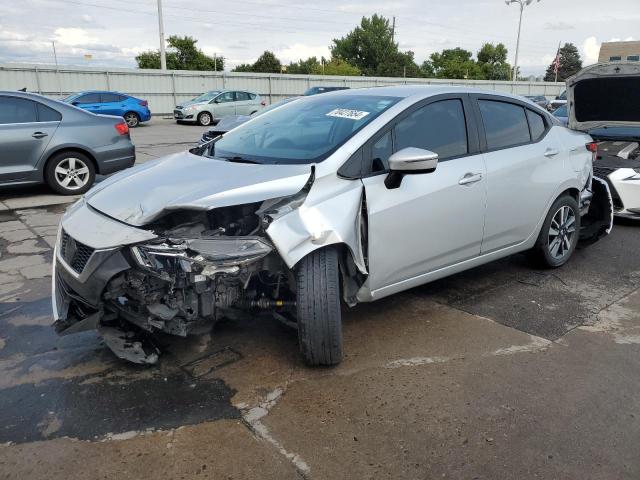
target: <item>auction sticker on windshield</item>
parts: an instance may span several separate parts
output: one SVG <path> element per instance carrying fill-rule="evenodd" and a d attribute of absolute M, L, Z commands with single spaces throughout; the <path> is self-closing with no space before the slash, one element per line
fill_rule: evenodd
<path fill-rule="evenodd" d="M 335 109 L 326 114 L 326 116 L 356 120 L 356 121 L 361 119 L 367 116 L 370 112 L 356 110 L 344 109 Z"/>

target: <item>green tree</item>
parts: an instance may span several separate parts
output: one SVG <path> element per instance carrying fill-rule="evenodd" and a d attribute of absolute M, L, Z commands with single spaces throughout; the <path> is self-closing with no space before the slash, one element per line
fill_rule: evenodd
<path fill-rule="evenodd" d="M 193 70 L 220 71 L 224 70 L 224 57 L 220 57 L 214 58 L 207 55 L 196 47 L 197 40 L 191 37 L 187 36 L 182 37 L 173 35 L 167 39 L 168 48 L 166 54 L 167 68 L 171 70 Z M 159 69 L 161 65 L 159 50 L 150 50 L 135 56 L 138 68 L 151 69 Z"/>
<path fill-rule="evenodd" d="M 311 74 L 319 65 L 321 69 L 321 65 L 316 56 L 312 56 L 305 60 L 300 59 L 298 62 L 291 62 L 287 67 L 286 72 L 292 74 Z"/>
<path fill-rule="evenodd" d="M 281 73 L 282 69 L 282 64 L 272 51 L 264 51 L 262 55 L 252 64 L 242 64 L 233 69 L 234 72 L 248 72 L 271 73 Z"/>
<path fill-rule="evenodd" d="M 483 78 L 491 80 L 510 80 L 511 67 L 507 60 L 508 51 L 504 44 L 500 43 L 496 45 L 489 43 L 485 43 L 478 52 L 477 57 L 477 62 L 482 72 Z"/>
<path fill-rule="evenodd" d="M 446 49 L 439 53 L 435 52 L 431 54 L 429 59 L 424 62 L 421 68 L 425 76 L 431 77 L 453 79 L 480 79 L 484 78 L 482 70 L 473 58 L 473 53 L 458 47 L 453 49 Z"/>
<path fill-rule="evenodd" d="M 558 81 L 564 82 L 568 78 L 582 69 L 582 61 L 577 48 L 571 43 L 567 43 L 559 50 L 560 58 L 560 65 L 558 71 Z M 555 79 L 555 59 L 547 69 L 544 80 L 553 82 Z"/>
<path fill-rule="evenodd" d="M 361 75 L 360 70 L 356 67 L 339 58 L 333 58 L 329 61 L 323 58 L 321 59 L 324 64 L 324 70 L 321 62 L 313 66 L 311 73 L 318 75 L 324 74 L 325 75 L 348 76 L 357 76 Z"/>
<path fill-rule="evenodd" d="M 409 73 L 417 73 L 419 69 L 415 63 L 412 52 L 400 52 L 397 44 L 393 38 L 389 20 L 375 13 L 371 18 L 363 17 L 359 26 L 340 39 L 334 39 L 331 53 L 333 58 L 340 58 L 359 69 L 362 74 L 370 76 L 382 75 L 395 76 L 403 76 L 405 69 L 407 70 L 407 76 L 413 76 Z"/>

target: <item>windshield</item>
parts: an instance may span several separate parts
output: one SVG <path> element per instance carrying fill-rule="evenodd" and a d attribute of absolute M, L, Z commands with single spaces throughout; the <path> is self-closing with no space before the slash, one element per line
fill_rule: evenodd
<path fill-rule="evenodd" d="M 567 109 L 567 105 L 566 104 L 561 106 L 553 112 L 554 115 L 560 117 L 568 117 Z"/>
<path fill-rule="evenodd" d="M 192 99 L 192 101 L 196 102 L 200 102 L 209 101 L 216 97 L 220 92 L 218 91 L 211 91 L 204 93 Z"/>
<path fill-rule="evenodd" d="M 565 89 L 557 98 L 559 100 L 567 100 L 567 93 Z"/>
<path fill-rule="evenodd" d="M 213 156 L 230 160 L 261 163 L 307 164 L 319 162 L 325 159 L 354 134 L 391 106 L 399 101 L 397 97 L 360 95 L 321 95 L 298 100 L 261 116 L 225 134 L 214 146 Z"/>

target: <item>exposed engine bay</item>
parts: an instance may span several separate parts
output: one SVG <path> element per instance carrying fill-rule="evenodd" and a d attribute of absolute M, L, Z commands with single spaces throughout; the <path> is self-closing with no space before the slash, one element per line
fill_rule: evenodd
<path fill-rule="evenodd" d="M 130 247 L 128 253 L 130 263 L 138 267 L 124 271 L 109 281 L 103 295 L 105 313 L 110 312 L 147 331 L 159 331 L 183 337 L 200 329 L 210 329 L 213 323 L 222 318 L 232 318 L 247 310 L 265 309 L 283 310 L 295 306 L 292 275 L 265 236 L 261 219 L 256 213 L 263 203 L 248 204 L 205 211 L 182 211 L 171 213 L 149 227 L 158 237 L 156 241 Z"/>

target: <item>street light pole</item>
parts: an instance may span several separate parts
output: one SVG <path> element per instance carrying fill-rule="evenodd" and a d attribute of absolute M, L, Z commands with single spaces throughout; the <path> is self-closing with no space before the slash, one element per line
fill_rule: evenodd
<path fill-rule="evenodd" d="M 159 27 L 160 47 L 160 54 L 161 70 L 166 70 L 166 56 L 165 47 L 164 30 L 162 10 L 162 0 L 157 0 L 158 14 Z"/>
<path fill-rule="evenodd" d="M 508 6 L 513 3 L 518 3 L 520 7 L 520 11 L 517 41 L 515 57 L 515 61 L 512 76 L 512 80 L 517 81 L 518 69 L 518 65 L 519 51 L 521 32 L 522 22 L 524 7 L 530 5 L 534 0 L 505 0 L 506 5 Z M 538 2 L 541 0 L 536 0 Z"/>

